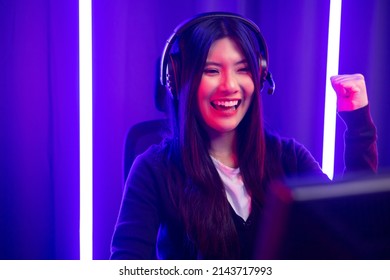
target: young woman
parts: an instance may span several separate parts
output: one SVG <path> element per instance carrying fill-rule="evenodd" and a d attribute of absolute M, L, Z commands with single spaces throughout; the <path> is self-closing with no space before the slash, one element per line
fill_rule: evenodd
<path fill-rule="evenodd" d="M 327 181 L 318 164 L 307 150 L 294 140 L 282 139 L 267 132 L 263 125 L 260 92 L 266 81 L 272 82 L 267 65 L 267 50 L 257 26 L 250 21 L 235 14 L 210 13 L 200 15 L 179 26 L 168 42 L 162 58 L 163 83 L 167 84 L 172 93 L 171 104 L 172 135 L 158 145 L 153 146 L 137 158 L 132 167 L 128 178 L 118 219 L 113 238 L 111 259 L 252 259 L 256 240 L 256 234 L 264 203 L 265 193 L 273 180 L 294 177 L 315 178 L 321 181 Z M 376 142 L 376 131 L 370 117 L 365 84 L 362 75 L 333 76 L 332 82 L 338 97 L 338 108 L 348 127 L 346 138 L 346 169 L 350 171 L 365 170 L 375 172 L 377 163 Z"/>

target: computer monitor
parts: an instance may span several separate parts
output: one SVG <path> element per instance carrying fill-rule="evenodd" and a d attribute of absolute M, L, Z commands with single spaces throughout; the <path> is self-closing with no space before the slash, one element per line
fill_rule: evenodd
<path fill-rule="evenodd" d="M 363 260 L 372 259 L 390 259 L 390 175 L 385 175 L 378 176 L 356 180 L 352 180 L 323 185 L 314 184 L 310 185 L 293 186 L 287 183 L 276 182 L 271 187 L 264 209 L 264 213 L 259 230 L 259 239 L 255 259 L 281 259 L 286 260 L 290 259 L 311 260 L 359 259 Z"/>

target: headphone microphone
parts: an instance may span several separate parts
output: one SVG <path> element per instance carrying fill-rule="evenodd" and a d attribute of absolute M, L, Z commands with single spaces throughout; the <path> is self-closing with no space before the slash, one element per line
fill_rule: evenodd
<path fill-rule="evenodd" d="M 274 94 L 275 90 L 275 83 L 272 76 L 271 72 L 268 72 L 266 76 L 266 81 L 268 82 L 269 86 L 267 93 L 271 95 Z"/>
<path fill-rule="evenodd" d="M 275 90 L 275 83 L 270 72 L 268 70 L 268 51 L 267 46 L 258 26 L 252 21 L 237 14 L 224 12 L 211 12 L 209 13 L 203 13 L 182 23 L 177 26 L 165 45 L 161 60 L 160 69 L 160 82 L 170 91 L 172 99 L 178 99 L 178 84 L 180 68 L 180 60 L 177 54 L 172 54 L 171 50 L 178 37 L 186 30 L 195 25 L 207 19 L 214 18 L 232 18 L 240 20 L 243 23 L 253 32 L 258 42 L 260 49 L 259 60 L 261 91 L 266 81 L 268 84 L 268 94 L 273 94 Z"/>

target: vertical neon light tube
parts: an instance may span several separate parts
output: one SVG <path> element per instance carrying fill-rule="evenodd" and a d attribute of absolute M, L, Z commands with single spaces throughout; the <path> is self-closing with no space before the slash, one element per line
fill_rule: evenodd
<path fill-rule="evenodd" d="M 329 20 L 328 39 L 327 60 L 326 81 L 325 105 L 324 120 L 323 146 L 322 165 L 322 171 L 331 179 L 333 179 L 334 171 L 335 133 L 336 135 L 336 101 L 337 103 L 336 95 L 332 88 L 330 81 L 330 76 L 338 74 L 339 54 L 340 36 L 341 12 L 342 0 L 330 0 L 330 7 Z"/>
<path fill-rule="evenodd" d="M 92 21 L 91 0 L 79 0 L 79 101 L 80 151 L 80 260 L 92 260 L 92 183 L 92 118 Z"/>

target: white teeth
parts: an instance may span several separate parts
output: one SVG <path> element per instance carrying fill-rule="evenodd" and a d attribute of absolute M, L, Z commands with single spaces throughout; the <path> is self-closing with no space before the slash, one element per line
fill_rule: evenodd
<path fill-rule="evenodd" d="M 238 104 L 238 100 L 226 101 L 217 100 L 213 102 L 214 104 L 218 106 L 229 107 L 237 106 Z"/>

